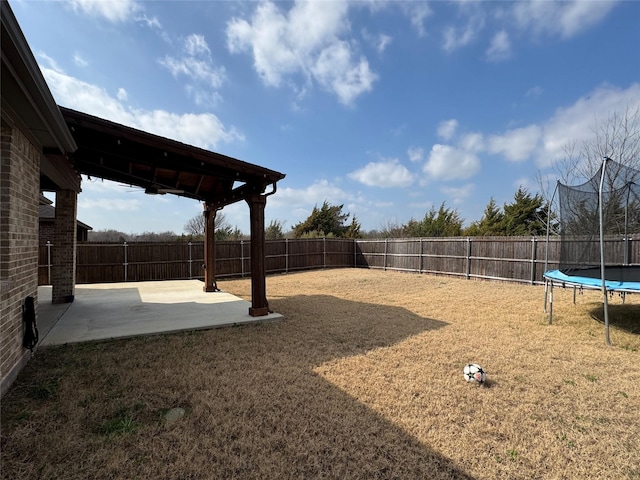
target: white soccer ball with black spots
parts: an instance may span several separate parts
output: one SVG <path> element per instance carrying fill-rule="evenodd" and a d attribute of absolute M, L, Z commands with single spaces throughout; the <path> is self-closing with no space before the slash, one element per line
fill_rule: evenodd
<path fill-rule="evenodd" d="M 479 365 L 472 363 L 468 363 L 463 369 L 464 378 L 467 382 L 476 383 L 482 385 L 486 380 L 486 373 L 483 368 Z"/>

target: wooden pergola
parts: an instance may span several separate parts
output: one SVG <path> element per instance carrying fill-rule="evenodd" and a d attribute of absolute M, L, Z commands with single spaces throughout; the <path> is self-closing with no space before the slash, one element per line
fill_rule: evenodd
<path fill-rule="evenodd" d="M 71 156 L 71 160 L 79 173 L 140 187 L 148 194 L 174 194 L 204 202 L 205 230 L 204 291 L 217 291 L 215 276 L 215 237 L 214 233 L 216 212 L 226 206 L 243 200 L 247 202 L 250 213 L 252 305 L 248 313 L 253 316 L 263 316 L 269 313 L 265 284 L 264 223 L 264 213 L 267 197 L 276 192 L 277 182 L 284 178 L 284 174 L 217 153 L 188 145 L 76 111 L 59 107 L 78 148 Z M 56 152 L 49 152 L 48 157 L 55 156 Z"/>

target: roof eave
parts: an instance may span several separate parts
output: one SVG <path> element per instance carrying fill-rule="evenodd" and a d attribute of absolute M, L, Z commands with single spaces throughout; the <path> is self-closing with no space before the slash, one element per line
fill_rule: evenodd
<path fill-rule="evenodd" d="M 27 101 L 40 125 L 28 125 L 38 140 L 42 142 L 43 147 L 58 148 L 62 154 L 67 154 L 76 150 L 77 146 L 56 103 L 8 2 L 2 0 L 0 7 L 2 31 L 9 41 L 2 41 L 2 64 L 8 71 L 3 71 L 3 78 L 6 74 L 14 76 L 21 93 Z M 13 99 L 3 96 L 3 101 L 10 105 Z"/>

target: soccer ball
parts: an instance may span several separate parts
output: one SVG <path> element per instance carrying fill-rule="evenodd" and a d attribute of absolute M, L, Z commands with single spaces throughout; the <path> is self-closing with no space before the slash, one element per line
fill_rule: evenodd
<path fill-rule="evenodd" d="M 477 383 L 481 385 L 485 382 L 486 378 L 486 374 L 482 367 L 476 364 L 469 363 L 464 367 L 463 371 L 464 377 L 467 382 Z"/>

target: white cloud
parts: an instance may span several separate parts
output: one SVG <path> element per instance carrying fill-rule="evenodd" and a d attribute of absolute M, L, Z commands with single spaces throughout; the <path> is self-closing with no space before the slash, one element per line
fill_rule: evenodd
<path fill-rule="evenodd" d="M 366 185 L 386 188 L 395 187 L 405 187 L 411 185 L 414 179 L 412 174 L 396 159 L 390 159 L 382 162 L 371 162 L 364 167 L 348 174 L 349 177 Z"/>
<path fill-rule="evenodd" d="M 175 78 L 180 75 L 184 75 L 194 80 L 203 82 L 212 88 L 218 88 L 222 85 L 225 74 L 224 69 L 220 68 L 214 68 L 204 60 L 200 60 L 193 57 L 187 57 L 178 59 L 168 56 L 163 59 L 159 60 L 159 63 L 170 71 Z"/>
<path fill-rule="evenodd" d="M 593 91 L 577 100 L 574 104 L 567 107 L 558 109 L 553 117 L 544 124 L 543 129 L 541 146 L 536 153 L 536 162 L 541 168 L 551 165 L 553 161 L 564 156 L 564 149 L 569 143 L 574 142 L 580 143 L 592 139 L 597 122 L 605 121 L 612 113 L 622 114 L 629 108 L 633 109 L 640 108 L 640 83 L 635 83 L 624 89 L 608 85 L 600 86 Z"/>
<path fill-rule="evenodd" d="M 41 67 L 44 76 L 58 104 L 135 128 L 203 148 L 214 148 L 221 143 L 245 140 L 243 136 L 233 127 L 227 128 L 213 113 L 189 114 L 176 114 L 161 110 L 149 110 L 135 109 L 122 103 L 122 101 L 112 97 L 103 89 L 80 80 L 48 67 Z"/>
<path fill-rule="evenodd" d="M 393 40 L 391 36 L 384 34 L 375 35 L 368 32 L 367 29 L 362 29 L 362 35 L 366 42 L 370 44 L 379 53 L 383 53 L 387 46 L 391 44 L 392 40 Z"/>
<path fill-rule="evenodd" d="M 372 90 L 373 83 L 378 77 L 369 70 L 368 61 L 362 56 L 357 64 L 351 58 L 352 51 L 346 42 L 337 42 L 322 51 L 311 70 L 316 80 L 326 89 L 335 93 L 343 105 L 350 105 L 360 94 Z"/>
<path fill-rule="evenodd" d="M 464 150 L 470 152 L 477 153 L 483 151 L 485 147 L 483 135 L 479 133 L 468 133 L 461 138 L 459 142 L 459 146 Z"/>
<path fill-rule="evenodd" d="M 407 153 L 410 161 L 413 162 L 421 162 L 424 156 L 424 149 L 420 147 L 414 147 L 412 146 L 408 148 Z"/>
<path fill-rule="evenodd" d="M 493 135 L 489 137 L 488 144 L 488 152 L 502 155 L 508 160 L 516 162 L 525 160 L 529 158 L 537 147 L 541 137 L 542 129 L 536 125 L 532 125 L 522 128 L 510 130 L 501 135 Z"/>
<path fill-rule="evenodd" d="M 107 1 L 93 0 L 68 0 L 74 10 L 92 16 L 101 16 L 112 22 L 122 22 L 131 19 L 140 8 L 139 4 L 134 0 L 111 0 Z"/>
<path fill-rule="evenodd" d="M 210 50 L 208 45 L 203 35 L 194 34 L 190 34 L 185 41 L 185 49 L 188 54 L 192 56 L 210 56 Z"/>
<path fill-rule="evenodd" d="M 512 53 L 511 48 L 511 44 L 508 33 L 502 29 L 501 31 L 497 32 L 492 39 L 490 46 L 486 52 L 486 56 L 489 61 L 496 62 L 503 61 L 509 59 Z"/>
<path fill-rule="evenodd" d="M 185 89 L 198 105 L 216 105 L 222 99 L 218 92 L 212 91 L 220 88 L 225 80 L 226 74 L 224 67 L 216 67 L 212 62 L 209 47 L 203 35 L 191 34 L 185 39 L 183 47 L 186 56 L 176 58 L 168 55 L 159 60 L 160 65 L 168 69 L 174 77 L 185 76 L 191 81 L 185 85 Z"/>
<path fill-rule="evenodd" d="M 514 2 L 512 13 L 517 25 L 523 28 L 532 30 L 536 34 L 558 35 L 563 38 L 570 38 L 593 26 L 604 18 L 615 6 L 618 1 L 552 0 L 544 1 L 524 1 Z"/>
<path fill-rule="evenodd" d="M 73 56 L 73 60 L 76 65 L 81 67 L 85 67 L 88 66 L 88 62 L 78 53 L 76 51 Z"/>
<path fill-rule="evenodd" d="M 56 71 L 62 71 L 62 69 L 53 58 L 50 57 L 46 54 L 42 52 L 37 52 L 37 56 L 44 65 Z"/>
<path fill-rule="evenodd" d="M 536 39 L 542 36 L 569 38 L 576 36 L 602 21 L 621 0 L 522 0 L 510 2 L 483 2 L 459 0 L 453 3 L 458 9 L 457 19 L 444 27 L 442 31 L 442 48 L 449 53 L 472 44 L 482 38 L 480 34 L 485 28 L 493 29 L 490 46 L 485 51 L 486 59 L 493 62 L 504 61 L 512 57 L 512 38 L 527 38 Z M 421 18 L 414 24 L 420 36 L 424 35 L 423 21 L 426 16 Z M 406 2 L 411 5 L 426 5 L 426 2 Z"/>
<path fill-rule="evenodd" d="M 540 168 L 549 167 L 554 160 L 564 157 L 566 147 L 572 143 L 580 144 L 585 141 L 592 140 L 597 126 L 608 119 L 614 113 L 621 115 L 628 109 L 640 108 L 640 83 L 634 83 L 625 89 L 608 85 L 602 85 L 576 101 L 573 105 L 558 109 L 554 115 L 544 122 L 485 136 L 479 133 L 468 133 L 464 135 L 456 135 L 459 123 L 453 119 L 441 122 L 438 127 L 438 135 L 447 141 L 457 137 L 457 146 L 443 145 L 434 145 L 423 170 L 434 177 L 443 179 L 466 178 L 474 174 L 479 168 L 479 161 L 476 155 L 483 152 L 500 155 L 510 162 L 521 162 L 532 158 Z M 530 96 L 541 95 L 542 89 L 535 86 L 526 93 Z M 461 168 L 457 173 L 456 168 Z"/>
<path fill-rule="evenodd" d="M 139 199 L 127 199 L 108 197 L 90 199 L 83 195 L 78 197 L 78 209 L 81 211 L 88 211 L 94 209 L 125 212 L 130 211 L 136 211 L 140 209 L 141 203 Z"/>
<path fill-rule="evenodd" d="M 440 122 L 437 130 L 438 136 L 445 140 L 450 140 L 455 134 L 456 130 L 458 126 L 458 121 L 454 119 L 444 121 Z"/>
<path fill-rule="evenodd" d="M 127 91 L 123 88 L 119 88 L 117 92 L 117 99 L 122 102 L 127 100 L 128 99 L 128 95 Z"/>
<path fill-rule="evenodd" d="M 156 28 L 160 29 L 162 28 L 161 24 L 157 18 L 155 17 L 150 18 L 145 15 L 146 14 L 141 14 L 136 17 L 135 20 L 139 22 L 144 23 L 147 27 L 152 28 Z"/>
<path fill-rule="evenodd" d="M 343 104 L 349 105 L 361 94 L 371 90 L 377 77 L 370 69 L 366 58 L 357 55 L 354 41 L 340 38 L 348 33 L 349 27 L 347 16 L 348 2 L 310 2 L 296 1 L 291 9 L 285 13 L 281 12 L 277 5 L 271 2 L 259 3 L 249 21 L 241 18 L 233 18 L 227 25 L 227 48 L 232 53 L 240 53 L 248 51 L 253 54 L 254 68 L 265 84 L 277 88 L 285 77 L 291 82 L 296 83 L 296 77 L 302 77 L 302 84 L 307 85 L 314 81 L 335 94 Z M 306 90 L 306 86 L 301 89 L 296 85 L 295 90 Z"/>
<path fill-rule="evenodd" d="M 433 13 L 427 2 L 403 2 L 402 5 L 410 19 L 412 26 L 419 36 L 422 37 L 426 35 L 426 31 L 424 25 L 425 20 Z"/>
<path fill-rule="evenodd" d="M 480 160 L 474 153 L 448 145 L 435 144 L 432 148 L 428 160 L 424 166 L 424 172 L 436 179 L 446 180 L 461 179 L 466 179 L 476 174 L 480 169 Z"/>
<path fill-rule="evenodd" d="M 269 208 L 282 209 L 289 211 L 298 209 L 307 213 L 305 217 L 309 215 L 314 205 L 321 204 L 326 200 L 333 204 L 340 204 L 353 199 L 353 195 L 345 191 L 326 180 L 319 180 L 303 189 L 298 189 L 287 187 L 278 187 L 277 193 L 268 199 Z"/>
<path fill-rule="evenodd" d="M 449 53 L 457 49 L 468 45 L 477 38 L 478 33 L 484 28 L 484 19 L 483 15 L 480 11 L 476 11 L 470 15 L 466 24 L 461 27 L 449 26 L 445 28 L 443 36 L 444 38 L 443 49 Z"/>
<path fill-rule="evenodd" d="M 444 194 L 451 198 L 454 204 L 459 204 L 463 203 L 465 199 L 471 196 L 475 189 L 475 185 L 471 183 L 458 187 L 443 187 L 441 190 Z"/>
<path fill-rule="evenodd" d="M 387 46 L 391 44 L 392 40 L 392 37 L 388 35 L 384 34 L 380 34 L 378 38 L 377 49 L 379 53 L 383 53 Z"/>

